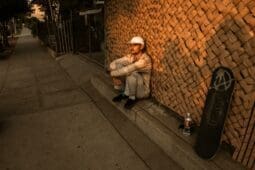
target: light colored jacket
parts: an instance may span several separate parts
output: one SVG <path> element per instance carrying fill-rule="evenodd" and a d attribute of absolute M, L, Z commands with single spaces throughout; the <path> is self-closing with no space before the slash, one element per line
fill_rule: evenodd
<path fill-rule="evenodd" d="M 144 52 L 136 62 L 134 56 L 130 54 L 118 59 L 114 60 L 110 65 L 110 69 L 114 71 L 111 72 L 111 76 L 115 77 L 128 76 L 135 72 L 136 72 L 142 75 L 144 85 L 146 89 L 146 90 L 150 91 L 150 82 L 152 65 L 151 58 L 145 53 Z M 123 66 L 119 69 L 117 69 L 118 64 Z"/>

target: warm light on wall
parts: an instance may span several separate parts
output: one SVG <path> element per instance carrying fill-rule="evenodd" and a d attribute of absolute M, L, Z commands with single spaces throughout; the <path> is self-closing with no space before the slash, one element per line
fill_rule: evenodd
<path fill-rule="evenodd" d="M 42 11 L 40 6 L 36 4 L 35 3 L 32 7 L 32 10 L 34 10 L 32 14 L 31 13 L 31 17 L 35 17 L 39 19 L 40 21 L 44 21 L 45 13 L 46 12 Z"/>

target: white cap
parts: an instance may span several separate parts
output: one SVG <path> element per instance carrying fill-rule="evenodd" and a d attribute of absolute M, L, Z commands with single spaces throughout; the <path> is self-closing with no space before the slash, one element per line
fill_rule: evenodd
<path fill-rule="evenodd" d="M 131 44 L 139 44 L 144 45 L 145 44 L 143 38 L 139 36 L 136 36 L 132 38 L 129 42 Z"/>

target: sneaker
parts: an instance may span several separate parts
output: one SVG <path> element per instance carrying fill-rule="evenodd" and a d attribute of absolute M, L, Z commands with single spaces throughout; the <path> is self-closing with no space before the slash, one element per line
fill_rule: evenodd
<path fill-rule="evenodd" d="M 129 98 L 128 97 L 128 96 L 121 94 L 119 94 L 119 95 L 113 98 L 112 101 L 115 102 L 119 102 L 123 99 Z"/>
<path fill-rule="evenodd" d="M 130 109 L 136 104 L 137 100 L 128 99 L 124 106 L 124 108 L 129 109 Z"/>

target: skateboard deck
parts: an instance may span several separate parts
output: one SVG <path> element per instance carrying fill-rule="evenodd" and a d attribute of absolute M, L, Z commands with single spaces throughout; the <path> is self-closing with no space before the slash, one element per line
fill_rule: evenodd
<path fill-rule="evenodd" d="M 233 74 L 231 70 L 225 67 L 218 67 L 213 73 L 204 108 L 198 133 L 195 145 L 195 151 L 201 158 L 205 159 L 209 159 L 213 158 L 217 151 L 220 145 L 221 137 L 226 119 L 229 106 L 230 105 L 235 82 Z"/>

